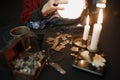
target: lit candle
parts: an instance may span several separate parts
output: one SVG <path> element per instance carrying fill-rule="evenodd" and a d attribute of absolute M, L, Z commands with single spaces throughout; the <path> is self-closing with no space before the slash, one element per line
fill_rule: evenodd
<path fill-rule="evenodd" d="M 85 42 L 88 38 L 90 28 L 89 21 L 90 21 L 89 16 L 88 14 L 86 21 L 86 24 L 84 28 L 83 39 Z"/>
<path fill-rule="evenodd" d="M 97 50 L 97 46 L 99 41 L 100 33 L 101 33 L 102 25 L 98 23 L 94 24 L 94 26 L 92 36 L 90 47 L 91 52 L 92 51 L 96 51 Z"/>
<path fill-rule="evenodd" d="M 101 33 L 102 28 L 102 24 L 101 24 L 103 21 L 103 10 L 101 9 L 100 8 L 98 16 L 98 20 L 96 24 L 94 24 L 94 26 L 92 36 L 90 47 L 90 51 L 96 51 L 97 49 L 98 44 L 100 35 Z"/>

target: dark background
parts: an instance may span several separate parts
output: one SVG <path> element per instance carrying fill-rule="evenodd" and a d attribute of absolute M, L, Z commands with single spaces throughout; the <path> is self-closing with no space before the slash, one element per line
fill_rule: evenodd
<path fill-rule="evenodd" d="M 120 6 L 119 0 L 108 0 L 107 2 L 107 6 L 105 10 L 104 17 L 103 27 L 100 39 L 100 45 L 104 51 L 105 53 L 106 58 L 108 62 L 107 63 L 107 67 L 104 75 L 102 79 L 100 78 L 102 80 L 118 80 L 120 77 L 120 45 L 120 13 L 119 4 Z M 23 1 L 21 0 L 5 0 L 2 2 L 0 2 L 0 49 L 1 49 L 7 44 L 10 39 L 9 38 L 9 34 L 8 34 L 10 29 L 15 26 L 21 24 L 19 23 L 20 17 L 20 15 L 22 8 Z M 10 72 L 5 69 L 2 69 L 0 66 L 0 79 L 3 80 L 13 80 L 11 72 Z M 85 76 L 83 75 L 85 74 L 80 74 L 78 75 L 84 76 L 81 80 L 95 80 L 99 80 L 96 78 L 89 78 L 88 76 L 88 79 L 86 78 L 84 79 Z M 51 74 L 47 74 L 46 79 L 48 75 L 49 78 Z M 90 4 L 92 0 L 89 0 L 89 2 Z M 72 80 L 74 79 L 70 78 L 72 79 L 68 78 L 68 79 Z M 79 79 L 75 78 L 78 80 L 79 80 L 81 79 L 78 78 Z M 90 77 L 94 77 L 95 76 L 90 76 Z M 87 76 L 89 75 L 87 74 L 86 74 Z M 69 75 L 70 77 L 72 76 L 70 75 Z"/>

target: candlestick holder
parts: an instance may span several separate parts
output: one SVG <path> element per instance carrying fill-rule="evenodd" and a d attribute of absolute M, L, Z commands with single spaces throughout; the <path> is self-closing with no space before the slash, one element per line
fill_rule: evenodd
<path fill-rule="evenodd" d="M 90 48 L 91 36 L 88 36 L 88 40 L 86 41 L 85 42 L 82 38 L 82 36 L 78 35 L 76 37 L 75 35 L 72 39 L 73 45 L 77 46 L 78 48 L 79 46 L 79 50 L 77 55 L 75 59 L 73 64 L 71 65 L 74 67 L 81 70 L 92 73 L 97 75 L 102 76 L 105 68 L 106 66 L 106 60 L 104 54 L 103 56 L 103 51 L 99 49 L 99 48 L 98 46 L 96 50 L 90 50 Z"/>
<path fill-rule="evenodd" d="M 73 37 L 72 40 L 73 45 L 78 47 L 82 49 L 86 49 L 90 51 L 88 52 L 94 52 L 92 53 L 96 52 L 100 51 L 99 50 L 98 46 L 95 50 L 90 49 L 91 35 L 90 37 L 89 35 L 87 40 L 83 40 L 82 36 L 78 35 L 77 35 Z"/>
<path fill-rule="evenodd" d="M 87 43 L 87 50 L 92 53 L 95 53 L 99 51 L 99 44 L 96 49 L 90 49 L 91 36 L 90 35 Z"/>
<path fill-rule="evenodd" d="M 82 36 L 78 35 L 76 37 L 75 35 L 72 39 L 72 41 L 73 45 L 74 45 L 80 48 L 87 49 L 87 45 L 89 40 L 83 40 Z"/>
<path fill-rule="evenodd" d="M 85 49 L 82 48 L 78 53 L 75 59 L 73 64 L 72 65 L 73 67 L 87 72 L 95 74 L 99 76 L 102 76 L 106 67 L 106 60 L 104 54 L 103 53 L 105 52 L 98 50 L 97 52 L 95 51 L 96 52 L 91 51 L 93 52 L 89 51 L 91 50 Z"/>
<path fill-rule="evenodd" d="M 93 36 L 89 35 L 88 38 L 87 43 L 87 47 L 86 47 L 88 51 L 92 53 L 99 52 L 100 51 L 99 48 L 99 42 L 97 47 L 95 48 L 97 49 L 91 50 L 93 49 L 90 49 L 91 37 Z"/>
<path fill-rule="evenodd" d="M 88 45 L 87 48 L 89 51 L 89 52 L 94 53 L 99 51 L 99 50 L 98 46 L 95 50 L 90 49 L 90 45 Z"/>

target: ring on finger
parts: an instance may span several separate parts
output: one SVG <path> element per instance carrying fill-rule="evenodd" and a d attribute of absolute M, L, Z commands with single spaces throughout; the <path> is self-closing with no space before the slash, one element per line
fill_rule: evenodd
<path fill-rule="evenodd" d="M 53 6 L 58 6 L 58 3 L 53 3 Z"/>

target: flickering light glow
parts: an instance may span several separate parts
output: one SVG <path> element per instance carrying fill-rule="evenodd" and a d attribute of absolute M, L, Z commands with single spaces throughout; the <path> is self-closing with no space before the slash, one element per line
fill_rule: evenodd
<path fill-rule="evenodd" d="M 101 3 L 97 3 L 96 6 L 100 8 L 105 8 L 106 6 L 106 4 Z"/>
<path fill-rule="evenodd" d="M 64 18 L 75 19 L 81 16 L 82 13 L 85 7 L 85 0 L 68 0 L 68 4 L 60 4 L 57 6 L 64 7 L 64 10 L 58 10 L 58 12 L 60 15 L 60 16 Z"/>
<path fill-rule="evenodd" d="M 106 6 L 106 4 L 107 0 L 98 0 L 97 5 L 96 3 L 96 7 L 101 8 L 105 8 Z"/>
<path fill-rule="evenodd" d="M 88 68 L 88 62 L 85 60 L 81 60 L 78 62 L 78 66 L 85 68 Z"/>

